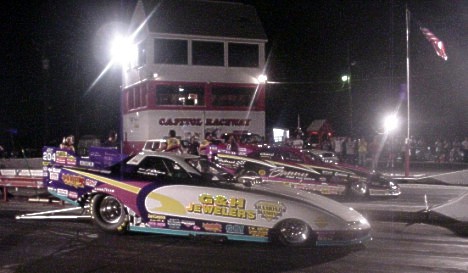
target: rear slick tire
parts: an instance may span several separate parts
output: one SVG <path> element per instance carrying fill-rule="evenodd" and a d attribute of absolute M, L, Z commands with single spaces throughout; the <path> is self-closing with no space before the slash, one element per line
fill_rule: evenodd
<path fill-rule="evenodd" d="M 118 199 L 112 196 L 100 194 L 93 197 L 90 204 L 92 217 L 97 225 L 103 230 L 110 233 L 123 233 L 127 230 L 128 220 L 128 215 L 124 206 Z"/>

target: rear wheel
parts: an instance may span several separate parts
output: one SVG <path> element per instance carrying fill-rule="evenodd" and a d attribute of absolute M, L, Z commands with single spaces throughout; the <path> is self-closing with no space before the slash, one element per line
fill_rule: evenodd
<path fill-rule="evenodd" d="M 120 233 L 125 232 L 127 227 L 128 221 L 127 213 L 124 206 L 119 200 L 112 196 L 99 194 L 93 197 L 91 201 L 91 214 L 96 224 L 102 229 L 107 232 Z"/>
<path fill-rule="evenodd" d="M 273 240 L 277 241 L 282 244 L 286 246 L 303 246 L 307 244 L 310 244 L 313 239 L 314 234 L 308 225 L 304 222 L 298 219 L 288 219 L 281 222 L 275 227 L 274 232 L 274 236 Z"/>

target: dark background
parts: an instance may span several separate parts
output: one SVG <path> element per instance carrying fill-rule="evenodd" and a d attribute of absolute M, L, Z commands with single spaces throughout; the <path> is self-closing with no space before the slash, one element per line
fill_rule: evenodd
<path fill-rule="evenodd" d="M 300 126 L 304 129 L 315 119 L 328 119 L 338 135 L 370 136 L 382 130 L 382 120 L 384 115 L 397 110 L 402 123 L 398 134 L 406 137 L 406 90 L 400 86 L 406 82 L 406 45 L 405 4 L 412 13 L 410 28 L 411 92 L 410 97 L 411 119 L 411 134 L 428 138 L 442 137 L 453 139 L 468 136 L 467 54 L 468 50 L 468 2 L 464 0 L 402 1 L 395 0 L 379 1 L 364 0 L 342 1 L 302 1 L 245 0 L 240 2 L 255 6 L 268 36 L 266 73 L 269 81 L 267 88 L 267 127 L 295 128 L 300 116 Z M 1 4 L 0 64 L 1 108 L 0 126 L 1 134 L 0 145 L 9 146 L 13 139 L 18 147 L 40 147 L 44 144 L 58 143 L 64 135 L 73 134 L 78 138 L 90 134 L 104 138 L 107 132 L 119 126 L 119 89 L 121 78 L 119 68 L 112 68 L 93 84 L 110 60 L 108 38 L 114 29 L 121 29 L 129 22 L 136 0 L 106 1 L 11 1 Z M 432 47 L 419 30 L 420 26 L 428 28 L 445 43 L 448 62 L 437 56 Z M 340 79 L 346 72 L 351 69 L 353 132 L 349 130 L 349 89 Z M 45 59 L 49 60 L 47 70 L 43 65 Z"/>

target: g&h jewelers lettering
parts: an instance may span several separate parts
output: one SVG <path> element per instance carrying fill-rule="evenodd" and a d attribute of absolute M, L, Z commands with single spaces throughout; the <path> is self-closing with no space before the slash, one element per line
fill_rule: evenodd
<path fill-rule="evenodd" d="M 202 214 L 208 214 L 216 216 L 231 217 L 252 220 L 256 220 L 256 214 L 255 210 L 245 210 L 246 200 L 243 198 L 237 198 L 235 197 L 227 198 L 221 195 L 213 196 L 209 194 L 201 194 L 198 199 L 199 203 L 193 203 L 189 204 L 186 208 L 188 212 Z"/>

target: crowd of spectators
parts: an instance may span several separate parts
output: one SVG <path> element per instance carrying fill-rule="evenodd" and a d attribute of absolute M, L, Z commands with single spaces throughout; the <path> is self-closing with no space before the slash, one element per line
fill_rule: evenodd
<path fill-rule="evenodd" d="M 334 151 L 339 158 L 343 162 L 365 166 L 371 164 L 373 168 L 378 161 L 385 162 L 387 167 L 394 167 L 396 162 L 401 162 L 404 160 L 406 151 L 405 138 L 382 135 L 376 135 L 371 138 L 362 137 L 356 138 L 357 137 L 336 136 L 325 140 L 320 144 L 319 149 Z M 411 161 L 432 161 L 437 163 L 454 162 L 468 162 L 468 137 L 463 138 L 457 137 L 451 138 L 436 138 L 432 140 L 428 140 L 422 137 L 411 137 L 409 141 L 409 153 Z M 307 138 L 304 144 L 307 145 Z"/>

